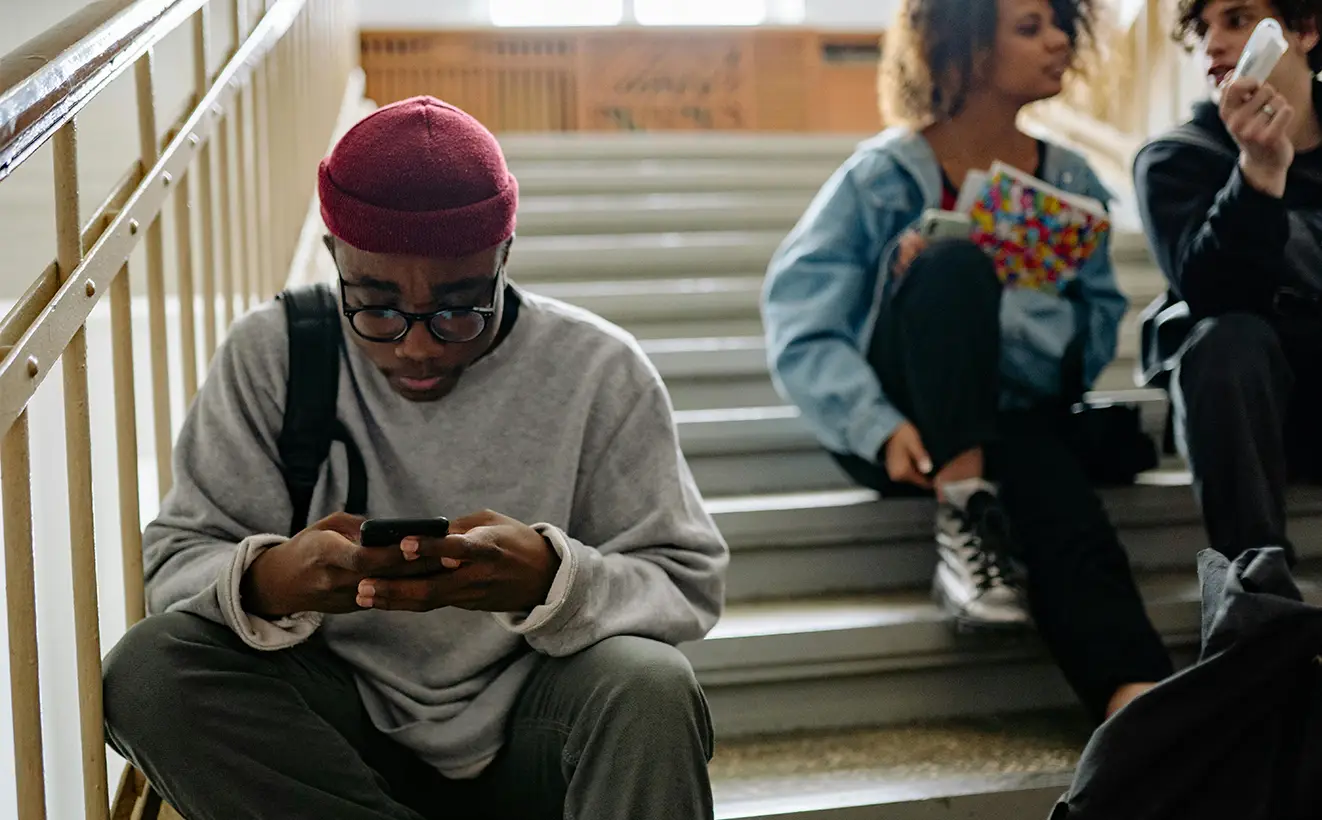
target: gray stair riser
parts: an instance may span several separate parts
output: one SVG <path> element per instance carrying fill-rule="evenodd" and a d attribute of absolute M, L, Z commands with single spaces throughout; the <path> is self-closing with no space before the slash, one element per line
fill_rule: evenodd
<path fill-rule="evenodd" d="M 767 372 L 763 371 L 749 375 L 694 378 L 674 375 L 664 378 L 675 410 L 699 410 L 713 408 L 732 408 L 773 405 L 785 401 L 776 391 Z M 1101 392 L 1134 389 L 1134 363 L 1130 361 L 1116 361 L 1104 371 L 1094 388 Z"/>
<path fill-rule="evenodd" d="M 849 478 L 823 450 L 810 451 L 768 452 L 696 456 L 685 455 L 703 496 L 715 497 L 739 494 L 777 494 L 801 491 L 843 489 L 854 486 Z"/>
<path fill-rule="evenodd" d="M 880 499 L 867 489 L 836 493 L 723 499 L 709 498 L 706 505 L 733 551 L 807 546 L 860 544 L 877 545 L 910 542 L 930 538 L 935 503 L 930 499 Z M 1199 523 L 1202 517 L 1188 485 L 1165 486 L 1144 485 L 1106 488 L 1099 491 L 1114 525 L 1121 530 Z M 1292 521 L 1322 517 L 1322 489 L 1314 487 L 1292 487 L 1287 493 L 1287 507 Z M 1303 526 L 1315 526 L 1312 520 Z"/>
<path fill-rule="evenodd" d="M 877 615 L 875 621 L 831 628 L 744 635 L 719 635 L 683 647 L 696 672 L 712 682 L 744 683 L 756 680 L 822 677 L 824 667 L 833 665 L 859 672 L 868 669 L 914 668 L 925 664 L 924 658 L 940 657 L 942 663 L 976 663 L 989 655 L 1023 652 L 1044 654 L 1045 648 L 1036 632 L 1030 630 L 1004 635 L 965 635 L 957 633 L 938 607 L 926 603 Z M 1175 587 L 1166 582 L 1160 590 L 1149 584 L 1144 590 L 1148 615 L 1154 628 L 1170 643 L 1180 643 L 1198 635 L 1201 612 L 1200 588 L 1196 576 L 1191 573 L 1187 582 Z M 793 618 L 793 609 L 785 609 L 784 618 Z"/>
<path fill-rule="evenodd" d="M 839 166 L 836 162 L 796 162 L 780 164 L 771 172 L 761 163 L 740 166 L 716 161 L 601 162 L 564 164 L 526 163 L 513 164 L 511 168 L 519 183 L 520 197 L 665 193 L 729 193 L 769 191 L 813 194 Z"/>
<path fill-rule="evenodd" d="M 727 578 L 727 601 L 735 602 L 806 597 L 827 594 L 863 593 L 919 587 L 929 585 L 935 565 L 935 544 L 929 532 L 904 541 L 881 544 L 812 544 L 776 549 L 735 548 Z M 1199 521 L 1185 521 L 1157 526 L 1119 527 L 1119 535 L 1135 571 L 1193 568 L 1197 553 L 1208 546 L 1207 536 Z M 1322 515 L 1297 514 L 1290 517 L 1291 532 L 1315 531 L 1322 523 Z M 1299 539 L 1298 550 L 1306 557 L 1322 557 L 1322 546 L 1311 539 Z"/>
<path fill-rule="evenodd" d="M 725 319 L 735 322 L 751 321 L 756 329 L 752 335 L 762 335 L 760 300 L 764 278 L 761 274 L 752 276 L 711 277 L 704 279 L 677 279 L 659 282 L 644 280 L 631 287 L 629 281 L 621 282 L 612 287 L 600 282 L 533 283 L 527 287 L 532 292 L 554 297 L 588 310 L 642 337 L 663 338 L 693 338 L 682 329 L 692 321 Z M 1131 303 L 1120 330 L 1121 344 L 1136 334 L 1141 311 L 1156 296 L 1151 283 L 1139 281 L 1134 287 L 1138 294 L 1130 297 Z M 738 331 L 723 327 L 712 335 L 744 335 Z M 675 329 L 664 334 L 654 330 L 639 332 L 639 327 Z"/>
<path fill-rule="evenodd" d="M 662 195 L 603 197 L 533 197 L 524 199 L 519 208 L 517 227 L 520 236 L 616 234 L 747 230 L 788 232 L 806 209 L 811 197 L 807 192 L 744 194 Z"/>
<path fill-rule="evenodd" d="M 1028 710 L 1067 707 L 1076 701 L 1059 672 L 1049 661 L 1034 656 L 1031 660 L 956 666 L 800 680 L 718 685 L 702 680 L 718 736 L 727 738 L 762 734 L 894 724 L 954 717 L 983 716 Z"/>
<path fill-rule="evenodd" d="M 727 410 L 701 410 L 675 413 L 675 419 L 684 451 L 691 459 L 712 456 L 765 455 L 820 452 L 821 447 L 804 420 L 792 406 L 777 405 L 768 407 L 752 407 Z M 1160 433 L 1165 417 L 1167 405 L 1166 396 L 1159 391 L 1122 391 L 1113 394 L 1089 393 L 1094 398 L 1136 403 L 1140 408 L 1147 431 Z"/>
<path fill-rule="evenodd" d="M 710 229 L 699 233 L 679 233 L 564 236 L 532 236 L 516 242 L 509 268 L 511 277 L 535 290 L 536 283 L 600 281 L 733 276 L 752 277 L 764 274 L 773 255 L 785 238 L 785 231 L 727 231 Z M 1119 287 L 1132 299 L 1144 305 L 1163 289 L 1162 280 L 1142 257 L 1131 273 L 1134 262 L 1117 260 Z"/>
<path fill-rule="evenodd" d="M 838 163 L 848 157 L 869 134 L 826 135 L 709 133 L 696 134 L 651 132 L 646 134 L 528 134 L 502 135 L 500 141 L 504 155 L 512 165 L 534 162 L 560 162 L 572 160 L 599 160 L 712 159 L 729 163 L 750 162 L 762 164 L 784 160 L 818 160 Z"/>

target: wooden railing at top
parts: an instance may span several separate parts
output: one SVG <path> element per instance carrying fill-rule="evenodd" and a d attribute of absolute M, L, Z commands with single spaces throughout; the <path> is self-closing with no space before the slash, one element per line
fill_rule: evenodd
<path fill-rule="evenodd" d="M 39 273 L 0 324 L 0 493 L 3 497 L 6 596 L 19 820 L 42 820 L 46 815 L 35 599 L 28 403 L 57 362 L 62 364 L 70 519 L 84 815 L 89 820 L 110 818 L 101 700 L 101 667 L 85 323 L 101 297 L 110 296 L 121 533 L 128 624 L 144 616 L 129 270 L 129 255 L 145 241 L 156 463 L 161 495 L 170 487 L 171 430 L 166 328 L 166 271 L 161 213 L 173 197 L 185 401 L 196 391 L 200 373 L 240 305 L 274 294 L 286 275 L 314 188 L 316 163 L 326 150 L 357 54 L 351 0 L 230 0 L 235 47 L 217 74 L 209 73 L 209 0 L 100 0 L 0 60 L 0 185 L 44 143 L 53 143 L 56 240 L 55 262 Z M 78 175 L 79 111 L 110 83 L 131 68 L 135 72 L 141 156 L 88 217 Z M 193 37 L 193 96 L 188 110 L 158 143 L 153 49 L 166 35 L 189 26 Z M 114 817 L 140 817 L 148 791 L 139 774 L 128 771 Z M 200 242 L 200 270 L 192 265 L 194 237 Z"/>

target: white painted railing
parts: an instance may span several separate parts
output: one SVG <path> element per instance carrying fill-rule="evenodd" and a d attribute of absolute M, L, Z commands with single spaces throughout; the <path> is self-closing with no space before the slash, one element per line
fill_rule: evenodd
<path fill-rule="evenodd" d="M 111 807 L 101 705 L 101 653 L 125 627 L 144 616 L 140 524 L 171 484 L 171 447 L 179 410 L 191 399 L 222 334 L 236 314 L 280 289 L 295 257 L 314 188 L 316 163 L 331 139 L 358 53 L 352 0 L 101 0 L 0 59 L 0 185 L 51 145 L 56 242 L 45 270 L 0 271 L 30 283 L 0 320 L 0 463 L 10 695 L 14 791 L 0 787 L 0 818 L 138 818 L 152 801 L 139 774 L 127 772 L 117 806 Z M 79 150 L 96 151 L 97 132 L 80 133 L 80 112 L 115 79 L 132 71 L 138 105 L 122 117 L 137 120 L 140 154 L 110 191 L 83 191 L 79 178 Z M 186 111 L 159 136 L 155 48 L 175 31 L 192 36 L 192 96 Z M 211 59 L 213 13 L 223 13 L 232 36 L 226 60 Z M 123 620 L 98 611 L 111 577 L 124 604 Z M 49 484 L 57 457 L 64 462 L 65 503 L 51 502 Z M 93 464 L 113 461 L 118 480 L 93 485 Z M 145 299 L 132 293 L 130 264 L 145 266 Z M 135 384 L 147 382 L 152 400 L 151 414 L 137 407 Z M 67 530 L 48 519 L 50 509 L 67 509 Z M 139 499 L 141 485 L 155 486 L 157 498 Z M 62 581 L 48 576 L 53 566 L 69 572 Z M 63 418 L 49 398 L 62 393 Z M 166 260 L 167 226 L 175 254 Z M 172 385 L 172 356 L 182 379 Z M 96 343 L 89 359 L 89 325 Z M 120 567 L 104 565 L 118 552 Z M 61 626 L 71 610 L 70 635 Z M 104 518 L 119 520 L 108 532 Z"/>

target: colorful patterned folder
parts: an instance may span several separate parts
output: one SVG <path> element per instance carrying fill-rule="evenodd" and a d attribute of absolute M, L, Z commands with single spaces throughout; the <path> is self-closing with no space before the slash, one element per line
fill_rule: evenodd
<path fill-rule="evenodd" d="M 998 161 L 986 175 L 970 173 L 960 197 L 972 219 L 973 226 L 971 238 L 992 257 L 999 277 L 1006 286 L 1036 289 L 1057 294 L 1074 278 L 1081 267 L 1097 249 L 1110 229 L 1110 221 L 1102 204 L 1096 200 L 1068 193 Z"/>

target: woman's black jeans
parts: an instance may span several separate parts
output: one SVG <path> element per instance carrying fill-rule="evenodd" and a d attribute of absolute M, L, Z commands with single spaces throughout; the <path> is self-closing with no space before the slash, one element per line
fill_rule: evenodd
<path fill-rule="evenodd" d="M 885 304 L 867 355 L 890 401 L 917 427 L 936 469 L 973 447 L 983 447 L 989 479 L 997 481 L 1020 558 L 1028 568 L 1030 608 L 1040 634 L 1068 681 L 1095 719 L 1101 720 L 1111 696 L 1121 684 L 1161 680 L 1172 673 L 1172 665 L 1158 634 L 1149 622 L 1133 580 L 1128 558 L 1084 469 L 1066 440 L 1067 411 L 1063 405 L 1020 411 L 999 411 L 1001 286 L 988 256 L 968 242 L 947 241 L 932 245 L 914 261 Z M 837 454 L 837 461 L 861 484 L 885 494 L 911 495 L 922 491 L 890 481 L 882 464 Z"/>

